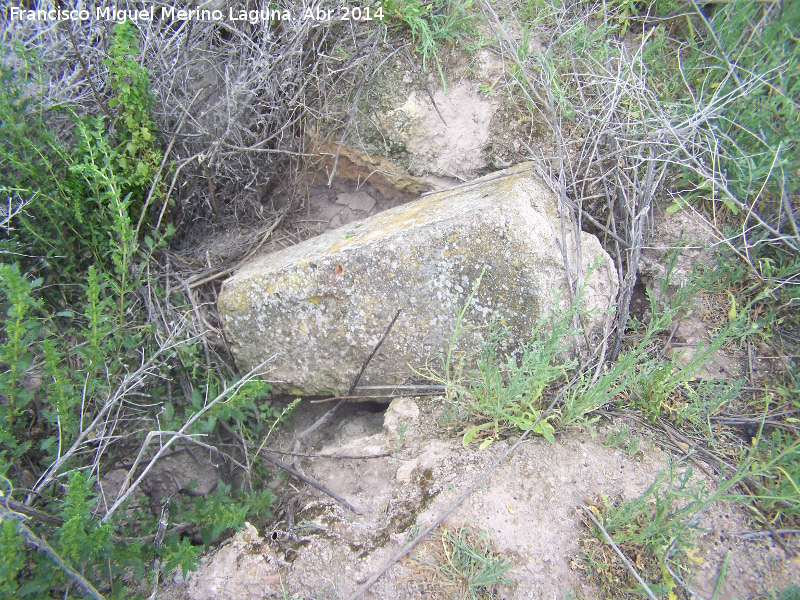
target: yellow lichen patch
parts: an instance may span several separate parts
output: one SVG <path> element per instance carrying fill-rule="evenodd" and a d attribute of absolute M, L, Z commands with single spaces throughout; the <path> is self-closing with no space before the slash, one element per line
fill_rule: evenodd
<path fill-rule="evenodd" d="M 220 296 L 219 302 L 220 310 L 224 313 L 234 313 L 246 310 L 251 306 L 251 302 L 243 292 L 235 288 L 231 289 L 229 288 L 225 294 Z"/>

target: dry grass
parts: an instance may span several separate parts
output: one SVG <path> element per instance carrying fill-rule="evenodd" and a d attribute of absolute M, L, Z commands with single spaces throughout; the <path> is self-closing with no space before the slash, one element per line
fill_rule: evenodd
<path fill-rule="evenodd" d="M 162 197 L 149 215 L 160 223 L 167 218 L 191 239 L 198 239 L 210 230 L 239 223 L 271 221 L 272 212 L 262 207 L 277 190 L 292 196 L 293 182 L 307 169 L 314 168 L 315 156 L 308 150 L 306 134 L 324 120 L 329 124 L 325 131 L 335 132 L 337 122 L 346 127 L 348 107 L 332 108 L 328 102 L 333 89 L 355 89 L 355 95 L 377 75 L 375 48 L 386 33 L 385 26 L 376 21 L 369 25 L 337 22 L 319 25 L 313 20 L 295 19 L 254 23 L 239 21 L 204 22 L 199 20 L 167 22 L 159 19 L 137 23 L 142 51 L 141 63 L 150 71 L 151 91 L 157 102 L 153 110 L 168 157 Z M 107 42 L 113 22 L 96 20 L 93 13 L 91 20 L 56 25 L 42 21 L 5 22 L 0 39 L 7 47 L 36 52 L 45 76 L 30 86 L 42 92 L 44 107 L 69 106 L 60 125 L 67 132 L 72 114 L 100 112 L 113 122 L 116 113 L 108 107 Z M 299 12 L 301 3 L 286 4 L 293 15 Z M 135 2 L 120 2 L 118 9 L 135 8 Z"/>

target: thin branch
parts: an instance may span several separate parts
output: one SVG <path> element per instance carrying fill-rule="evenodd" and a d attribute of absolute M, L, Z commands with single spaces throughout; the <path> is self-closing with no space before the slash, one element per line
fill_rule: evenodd
<path fill-rule="evenodd" d="M 87 440 L 89 436 L 105 419 L 111 410 L 120 403 L 126 394 L 144 385 L 145 378 L 157 364 L 162 355 L 186 341 L 178 338 L 183 329 L 179 327 L 175 329 L 160 347 L 135 371 L 125 377 L 113 393 L 103 405 L 89 425 L 81 431 L 69 449 L 48 467 L 40 477 L 33 489 L 37 494 L 52 481 L 65 464 L 83 445 Z"/>
<path fill-rule="evenodd" d="M 71 20 L 67 19 L 66 22 L 67 30 L 70 41 L 75 52 L 85 79 L 89 84 L 95 99 L 97 103 L 112 123 L 114 119 L 114 115 L 97 90 L 92 79 L 89 74 L 89 70 L 79 49 L 73 33 Z"/>
<path fill-rule="evenodd" d="M 643 589 L 652 600 L 659 600 L 649 587 L 640 576 L 628 559 L 609 535 L 606 530 L 592 512 L 587 508 L 583 502 L 580 502 L 580 506 L 586 513 L 600 530 L 606 540 L 612 547 L 622 560 L 626 566 Z"/>
<path fill-rule="evenodd" d="M 215 406 L 230 399 L 237 394 L 241 387 L 248 383 L 258 376 L 260 368 L 275 358 L 273 357 L 264 361 L 235 383 L 227 386 L 216 398 L 207 404 L 188 419 L 178 432 L 169 432 L 173 435 L 164 443 L 150 460 L 139 476 L 131 484 L 131 480 L 144 453 L 152 438 L 159 436 L 161 432 L 150 432 L 146 438 L 138 455 L 120 488 L 117 499 L 102 518 L 102 522 L 107 522 L 119 507 L 140 484 L 164 452 L 176 441 L 185 437 L 186 432 L 190 430 L 193 424 Z"/>
<path fill-rule="evenodd" d="M 289 465 L 270 456 L 267 449 L 257 449 L 255 444 L 248 442 L 238 433 L 234 431 L 223 421 L 219 421 L 222 428 L 236 439 L 247 445 L 251 449 L 256 449 L 260 457 L 274 465 L 284 470 L 299 480 L 308 484 L 334 499 L 344 507 L 356 514 L 363 514 L 346 500 L 326 487 L 300 472 Z"/>
<path fill-rule="evenodd" d="M 374 356 L 388 336 L 401 313 L 402 309 L 397 309 L 397 311 L 381 337 L 374 347 L 362 366 L 360 370 L 355 377 L 346 395 L 352 395 L 356 388 L 363 374 Z"/>

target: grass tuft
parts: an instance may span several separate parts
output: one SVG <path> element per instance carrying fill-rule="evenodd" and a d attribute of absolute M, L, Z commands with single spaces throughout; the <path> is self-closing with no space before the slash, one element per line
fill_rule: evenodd
<path fill-rule="evenodd" d="M 492 551 L 486 532 L 476 532 L 464 523 L 460 528 L 452 530 L 444 528 L 436 536 L 436 541 L 423 543 L 407 561 L 407 566 L 412 569 L 412 577 L 408 579 L 416 582 L 415 586 L 424 597 L 435 599 L 486 600 L 498 597 L 500 587 L 514 584 L 505 574 L 513 565 L 504 558 L 498 556 Z"/>

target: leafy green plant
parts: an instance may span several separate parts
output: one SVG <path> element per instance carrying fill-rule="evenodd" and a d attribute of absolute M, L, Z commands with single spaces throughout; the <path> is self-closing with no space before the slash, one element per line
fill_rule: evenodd
<path fill-rule="evenodd" d="M 134 58 L 140 51 L 138 45 L 138 33 L 131 21 L 125 21 L 114 26 L 113 40 L 109 50 L 109 58 L 104 61 L 109 70 L 109 82 L 116 95 L 109 102 L 110 107 L 119 109 L 119 115 L 114 124 L 117 131 L 118 141 L 116 160 L 120 168 L 122 178 L 131 186 L 149 185 L 154 173 L 162 158 L 156 135 L 156 127 L 150 112 L 155 101 L 150 92 L 150 75 Z"/>
<path fill-rule="evenodd" d="M 570 362 L 563 364 L 556 359 L 563 353 L 563 339 L 568 331 L 570 316 L 549 321 L 543 320 L 532 328 L 532 339 L 512 354 L 501 356 L 501 347 L 505 345 L 508 332 L 498 321 L 493 321 L 487 328 L 485 341 L 477 356 L 470 355 L 469 350 L 459 350 L 465 333 L 474 329 L 464 318 L 480 287 L 484 273 L 482 271 L 462 307 L 452 304 L 456 315 L 456 324 L 443 362 L 442 375 L 428 367 L 421 375 L 445 384 L 450 406 L 449 416 L 450 420 L 471 419 L 480 423 L 468 427 L 463 436 L 464 445 L 481 438 L 481 449 L 486 448 L 506 430 L 531 430 L 553 441 L 553 426 L 549 423 L 550 417 L 540 418 L 540 412 L 543 408 L 539 403 L 544 389 L 564 375 L 573 366 Z M 473 360 L 476 368 L 467 371 L 467 364 Z"/>
<path fill-rule="evenodd" d="M 383 0 L 382 6 L 386 17 L 402 21 L 410 30 L 418 51 L 422 56 L 422 69 L 427 71 L 430 61 L 434 62 L 442 82 L 446 87 L 441 61 L 438 54 L 442 45 L 451 44 L 458 44 L 466 48 L 472 48 L 471 40 L 475 37 L 475 25 L 478 18 L 476 14 L 471 14 L 472 1 L 458 2 L 451 0 L 433 0 L 429 3 L 418 0 Z"/>
<path fill-rule="evenodd" d="M 690 308 L 695 295 L 718 279 L 718 272 L 710 270 L 696 276 L 669 298 L 650 293 L 651 317 L 649 324 L 620 356 L 617 361 L 600 370 L 577 370 L 577 361 L 566 359 L 565 348 L 575 332 L 572 323 L 579 311 L 580 293 L 571 307 L 540 322 L 532 329 L 531 338 L 510 353 L 502 353 L 509 332 L 495 322 L 488 327 L 480 353 L 475 360 L 475 368 L 464 375 L 464 361 L 455 362 L 457 342 L 465 332 L 464 316 L 480 285 L 480 277 L 464 306 L 457 311 L 456 327 L 444 363 L 444 375 L 437 379 L 446 383 L 459 418 L 473 421 L 464 434 L 464 444 L 480 439 L 484 449 L 505 430 L 531 430 L 553 441 L 554 426 L 588 423 L 596 418 L 589 415 L 610 402 L 626 403 L 642 412 L 650 421 L 671 412 L 672 405 L 667 405 L 667 398 L 688 396 L 698 400 L 696 389 L 704 390 L 700 395 L 707 398 L 706 383 L 694 388 L 688 385 L 713 353 L 724 344 L 747 334 L 747 310 L 744 306 L 731 321 L 715 335 L 712 342 L 704 347 L 699 347 L 684 366 L 663 357 L 655 351 L 654 340 Z M 565 392 L 563 402 L 558 411 L 540 418 L 545 406 L 542 400 L 544 391 L 572 380 L 572 384 Z M 660 286 L 666 291 L 670 272 Z"/>
<path fill-rule="evenodd" d="M 655 593 L 668 594 L 676 584 L 666 566 L 667 552 L 671 551 L 670 558 L 679 564 L 693 544 L 692 531 L 697 525 L 693 518 L 709 500 L 709 493 L 702 484 L 693 481 L 691 466 L 679 472 L 672 464 L 666 471 L 662 472 L 642 495 L 630 501 L 615 505 L 606 496 L 600 503 L 588 507 L 598 518 L 605 531 L 627 556 L 638 556 L 637 563 L 644 571 L 640 574 Z M 642 593 L 637 583 L 596 528 L 592 525 L 596 537 L 582 541 L 577 563 L 600 585 L 604 592 L 613 596 Z"/>
<path fill-rule="evenodd" d="M 466 600 L 476 600 L 493 598 L 499 586 L 514 584 L 505 574 L 514 565 L 506 559 L 492 552 L 486 532 L 477 533 L 465 524 L 454 530 L 444 529 L 437 534 L 438 542 L 425 545 L 412 556 L 411 563 L 426 568 L 419 573 L 418 582 L 429 592 L 439 590 L 446 592 L 448 597 Z"/>
<path fill-rule="evenodd" d="M 218 374 L 198 338 L 188 335 L 181 321 L 167 332 L 143 310 L 144 287 L 155 296 L 178 296 L 157 282 L 143 280 L 153 254 L 165 248 L 165 234 L 136 225 L 162 157 L 149 110 L 152 104 L 146 71 L 133 58 L 138 53 L 136 29 L 129 23 L 116 26 L 107 63 L 116 119 L 46 110 L 25 92 L 37 76 L 35 56 L 22 55 L 14 72 L 0 64 L 0 190 L 11 208 L 4 216 L 0 269 L 0 474 L 3 485 L 0 512 L 0 593 L 3 597 L 122 598 L 136 594 L 151 564 L 186 570 L 194 568 L 200 548 L 179 532 L 169 532 L 169 522 L 195 524 L 206 543 L 248 518 L 268 516 L 275 497 L 268 491 L 248 495 L 221 483 L 214 494 L 196 501 L 171 500 L 163 522 L 130 495 L 144 474 L 133 467 L 116 503 L 107 505 L 97 475 L 118 467 L 120 456 L 131 451 L 130 444 L 142 444 L 138 459 L 155 462 L 161 454 L 147 446 L 155 438 L 163 447 L 215 429 L 221 419 L 240 422 L 247 437 L 263 436 L 263 429 L 286 415 L 255 402 L 269 387 L 251 378 Z M 174 401 L 170 384 L 178 376 L 188 389 L 184 403 Z M 52 123 L 61 123 L 67 130 L 59 132 Z M 132 393 L 147 399 L 131 402 Z M 141 425 L 158 427 L 148 434 Z"/>
<path fill-rule="evenodd" d="M 19 574 L 25 565 L 23 541 L 13 521 L 9 519 L 2 519 L 0 523 L 0 598 L 12 598 L 16 596 L 19 589 L 18 580 Z"/>
<path fill-rule="evenodd" d="M 637 8 L 635 0 L 618 0 L 611 3 L 614 4 L 614 12 L 613 17 L 619 24 L 619 36 L 625 36 L 631 23 L 632 17 L 637 14 Z"/>
<path fill-rule="evenodd" d="M 118 299 L 118 318 L 123 319 L 129 291 L 133 282 L 130 281 L 132 264 L 137 246 L 135 230 L 129 211 L 132 191 L 124 194 L 123 186 L 115 170 L 115 160 L 118 156 L 118 152 L 112 149 L 107 139 L 105 121 L 99 117 L 86 119 L 77 123 L 78 146 L 82 160 L 73 162 L 70 166 L 70 171 L 79 175 L 88 185 L 97 206 L 96 217 L 101 222 L 92 224 L 94 231 L 103 226 L 107 227 L 111 234 L 108 238 L 108 244 L 98 245 L 98 249 L 106 246 L 104 258 L 110 258 L 117 275 L 111 282 L 118 287 L 115 294 Z M 120 320 L 117 325 L 124 325 Z"/>
<path fill-rule="evenodd" d="M 31 346 L 38 336 L 39 324 L 36 318 L 36 311 L 41 305 L 32 296 L 32 290 L 41 284 L 41 280 L 30 281 L 19 273 L 18 265 L 0 265 L 0 291 L 5 297 L 4 343 L 0 348 L 0 360 L 7 368 L 0 378 L 0 391 L 4 398 L 4 402 L 0 403 L 0 440 L 4 449 L 0 451 L 0 461 L 8 449 L 13 459 L 19 458 L 31 445 L 30 441 L 20 441 L 24 438 L 18 433 L 21 428 L 20 418 L 29 407 L 34 398 L 33 381 L 34 355 L 31 351 Z"/>
<path fill-rule="evenodd" d="M 70 475 L 66 494 L 62 505 L 61 516 L 63 523 L 58 532 L 57 539 L 57 546 L 63 558 L 84 573 L 98 563 L 102 564 L 104 558 L 110 555 L 113 549 L 110 538 L 111 529 L 108 524 L 102 524 L 91 518 L 91 508 L 97 500 L 92 493 L 92 483 L 81 471 L 72 471 Z"/>
<path fill-rule="evenodd" d="M 698 346 L 689 360 L 684 364 L 662 357 L 655 344 L 656 338 L 671 327 L 675 321 L 690 311 L 696 297 L 703 291 L 720 285 L 720 270 L 710 269 L 703 272 L 697 272 L 671 295 L 656 295 L 652 290 L 648 290 L 651 317 L 646 329 L 633 337 L 616 362 L 609 365 L 596 377 L 584 372 L 578 374 L 579 382 L 566 394 L 560 422 L 565 425 L 584 423 L 593 418 L 587 416 L 598 408 L 612 401 L 620 405 L 627 404 L 642 411 L 649 420 L 668 414 L 673 410 L 665 405 L 666 399 L 676 395 L 698 399 L 695 389 L 705 389 L 706 383 L 693 388 L 688 385 L 695 382 L 697 374 L 723 344 L 739 340 L 753 331 L 748 319 L 747 306 L 713 336 L 710 344 Z M 659 286 L 662 291 L 667 290 L 671 275 L 671 266 Z"/>
<path fill-rule="evenodd" d="M 606 436 L 605 441 L 606 446 L 617 448 L 623 451 L 627 456 L 632 457 L 639 455 L 642 451 L 642 444 L 640 439 L 633 434 L 627 425 L 624 425 L 616 431 L 609 431 Z"/>
<path fill-rule="evenodd" d="M 758 498 L 763 511 L 769 515 L 775 525 L 784 523 L 788 525 L 795 523 L 800 513 L 800 440 L 774 428 L 768 435 L 762 435 L 763 431 L 757 433 L 753 442 L 752 461 L 761 466 L 761 471 L 752 477 L 757 487 L 753 492 L 754 497 Z"/>
<path fill-rule="evenodd" d="M 227 529 L 238 529 L 243 526 L 248 515 L 261 516 L 271 516 L 270 510 L 274 499 L 273 494 L 268 490 L 263 490 L 256 494 L 249 496 L 231 492 L 230 486 L 220 482 L 214 494 L 195 500 L 193 512 L 194 516 L 201 528 L 200 533 L 205 543 L 209 544 L 216 539 Z"/>
<path fill-rule="evenodd" d="M 24 56 L 20 66 L 13 70 L 0 63 L 0 76 L 3 91 L 0 95 L 0 193 L 13 209 L 4 220 L 5 235 L 0 244 L 5 252 L 18 252 L 18 262 L 27 263 L 25 255 L 41 254 L 44 260 L 49 262 L 59 255 L 72 255 L 74 259 L 81 259 L 80 254 L 72 254 L 70 244 L 75 234 L 74 222 L 83 222 L 83 212 L 79 198 L 83 193 L 80 184 L 73 181 L 66 168 L 68 153 L 45 122 L 44 114 L 32 105 L 32 99 L 25 94 L 25 87 L 39 78 L 32 57 Z M 65 273 L 75 270 L 65 264 Z M 6 49 L 0 46 L 0 52 L 6 54 Z"/>
<path fill-rule="evenodd" d="M 606 497 L 589 508 L 597 517 L 601 526 L 621 551 L 629 557 L 637 557 L 636 564 L 643 570 L 640 574 L 656 593 L 670 594 L 689 569 L 694 545 L 693 532 L 700 527 L 700 518 L 707 508 L 716 502 L 724 500 L 751 506 L 756 514 L 765 511 L 770 512 L 770 503 L 793 507 L 794 513 L 800 508 L 800 491 L 793 485 L 794 477 L 787 475 L 786 466 L 795 472 L 800 441 L 783 442 L 778 434 L 777 444 L 765 452 L 757 441 L 754 448 L 743 452 L 736 469 L 730 468 L 716 483 L 715 488 L 709 488 L 703 480 L 693 477 L 693 467 L 684 467 L 679 463 L 671 463 L 667 469 L 659 474 L 643 494 L 629 501 L 616 504 Z M 630 593 L 639 595 L 642 591 L 627 568 L 622 564 L 597 527 L 587 522 L 595 537 L 582 540 L 578 562 L 588 575 L 599 582 L 603 590 L 615 597 Z M 740 491 L 742 482 L 750 486 L 756 481 L 766 485 L 755 491 Z M 777 474 L 785 474 L 783 492 L 774 483 Z"/>
<path fill-rule="evenodd" d="M 659 0 L 644 3 L 631 0 L 603 0 L 601 11 L 601 15 L 606 25 L 611 22 L 613 26 L 608 31 L 620 37 L 625 37 L 632 27 L 646 25 L 650 16 L 666 16 L 682 6 L 679 0 Z"/>
<path fill-rule="evenodd" d="M 654 368 L 647 378 L 639 380 L 637 387 L 638 393 L 633 403 L 636 408 L 640 409 L 649 420 L 653 420 L 662 414 L 664 404 L 670 395 L 675 391 L 675 387 L 672 383 L 672 376 L 676 368 L 672 362 L 664 362 Z"/>
<path fill-rule="evenodd" d="M 469 427 L 462 438 L 465 445 L 482 436 L 481 450 L 497 438 L 503 428 L 511 428 L 523 431 L 531 429 L 550 441 L 554 441 L 553 428 L 549 421 L 551 417 L 541 418 L 543 391 L 560 380 L 566 383 L 567 374 L 575 365 L 575 361 L 565 362 L 559 360 L 563 352 L 564 340 L 570 330 L 571 315 L 559 319 L 542 320 L 533 328 L 531 340 L 521 345 L 517 353 L 502 357 L 498 355 L 499 344 L 507 337 L 507 332 L 496 323 L 490 326 L 488 338 L 477 361 L 476 369 L 469 374 L 468 384 L 464 393 L 465 407 L 470 417 L 488 421 Z"/>

